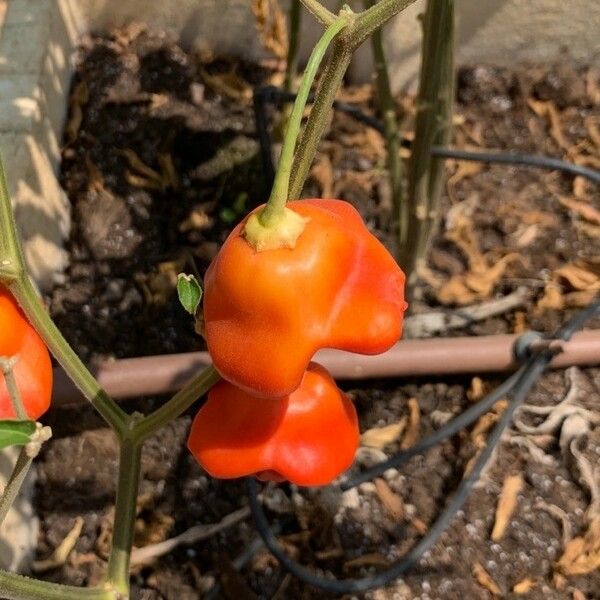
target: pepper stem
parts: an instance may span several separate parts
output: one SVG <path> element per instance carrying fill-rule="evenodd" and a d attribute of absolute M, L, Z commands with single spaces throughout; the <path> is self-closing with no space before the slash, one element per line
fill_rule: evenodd
<path fill-rule="evenodd" d="M 343 8 L 335 21 L 328 26 L 309 58 L 287 126 L 280 158 L 271 193 L 266 206 L 259 212 L 250 217 L 244 230 L 244 235 L 247 241 L 258 250 L 280 247 L 292 247 L 304 228 L 306 220 L 286 208 L 294 153 L 300 132 L 302 119 L 312 84 L 328 47 L 339 32 L 349 24 L 352 13 L 349 8 Z"/>

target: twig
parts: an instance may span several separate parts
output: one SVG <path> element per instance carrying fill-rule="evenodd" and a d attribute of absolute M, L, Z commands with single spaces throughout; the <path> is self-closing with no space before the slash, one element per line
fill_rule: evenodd
<path fill-rule="evenodd" d="M 140 548 L 134 548 L 131 555 L 131 565 L 133 566 L 147 563 L 159 557 L 171 552 L 177 547 L 181 545 L 191 545 L 214 536 L 221 531 L 230 527 L 248 518 L 251 515 L 249 507 L 244 507 L 226 516 L 219 522 L 215 524 L 194 526 L 183 533 L 167 540 Z"/>
<path fill-rule="evenodd" d="M 304 6 L 318 21 L 327 26 L 331 24 L 335 19 L 335 15 L 332 13 L 317 0 L 300 0 Z"/>
<path fill-rule="evenodd" d="M 405 321 L 404 329 L 406 337 L 415 338 L 425 337 L 453 329 L 464 327 L 487 318 L 505 313 L 524 304 L 529 296 L 525 288 L 519 288 L 514 292 L 497 300 L 487 301 L 452 312 L 443 312 L 439 311 L 410 316 Z"/>

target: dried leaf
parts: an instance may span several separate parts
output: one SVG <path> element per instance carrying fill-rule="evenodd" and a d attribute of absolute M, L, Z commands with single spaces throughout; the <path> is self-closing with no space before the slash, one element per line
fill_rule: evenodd
<path fill-rule="evenodd" d="M 546 118 L 550 127 L 550 134 L 560 147 L 565 149 L 569 149 L 569 144 L 565 138 L 563 133 L 560 114 L 556 108 L 554 102 L 550 101 L 538 101 L 530 98 L 527 101 L 529 107 L 540 117 Z"/>
<path fill-rule="evenodd" d="M 361 436 L 360 443 L 363 446 L 379 449 L 383 449 L 387 445 L 397 441 L 403 433 L 406 427 L 407 422 L 407 418 L 403 417 L 399 422 L 381 427 L 372 428 L 364 432 Z"/>
<path fill-rule="evenodd" d="M 278 58 L 282 59 L 286 58 L 288 50 L 288 38 L 285 14 L 277 0 L 252 0 L 252 11 L 254 15 L 257 28 L 260 34 L 261 43 L 268 50 Z"/>
<path fill-rule="evenodd" d="M 343 566 L 344 570 L 356 569 L 357 568 L 373 566 L 380 567 L 385 567 L 389 566 L 389 561 L 386 557 L 379 553 L 371 553 L 369 554 L 365 554 L 359 557 L 346 562 Z"/>
<path fill-rule="evenodd" d="M 513 586 L 513 593 L 520 595 L 526 594 L 536 587 L 537 583 L 533 578 L 528 577 L 522 580 Z"/>
<path fill-rule="evenodd" d="M 473 567 L 473 574 L 476 580 L 480 585 L 486 589 L 494 596 L 502 596 L 502 593 L 499 587 L 486 570 L 482 566 L 480 563 L 475 563 Z"/>
<path fill-rule="evenodd" d="M 479 449 L 485 445 L 486 440 L 485 439 L 487 433 L 498 420 L 506 408 L 508 404 L 507 400 L 499 400 L 494 406 L 492 410 L 478 419 L 470 433 L 470 437 L 474 444 Z"/>
<path fill-rule="evenodd" d="M 457 161 L 457 167 L 455 171 L 448 179 L 448 185 L 453 186 L 464 179 L 478 174 L 482 171 L 484 166 L 483 163 L 472 161 Z"/>
<path fill-rule="evenodd" d="M 485 394 L 485 387 L 482 379 L 478 377 L 472 377 L 470 389 L 467 392 L 467 398 L 472 402 L 477 402 L 483 398 Z"/>
<path fill-rule="evenodd" d="M 321 153 L 311 170 L 311 177 L 319 184 L 321 191 L 321 198 L 333 198 L 333 186 L 334 180 L 332 163 L 328 155 L 324 153 Z"/>
<path fill-rule="evenodd" d="M 582 591 L 578 589 L 574 589 L 572 593 L 572 600 L 587 600 L 586 596 Z"/>
<path fill-rule="evenodd" d="M 87 83 L 84 81 L 80 81 L 75 87 L 70 97 L 69 104 L 70 115 L 65 127 L 67 139 L 69 143 L 73 143 L 76 139 L 83 120 L 83 108 L 89 99 L 89 89 Z"/>
<path fill-rule="evenodd" d="M 406 432 L 401 444 L 401 449 L 406 449 L 412 446 L 417 441 L 419 434 L 421 416 L 419 404 L 415 398 L 408 399 L 409 415 L 408 424 Z"/>
<path fill-rule="evenodd" d="M 558 199 L 561 204 L 585 219 L 600 226 L 600 211 L 593 206 L 588 202 L 569 198 L 564 196 L 558 196 Z"/>
<path fill-rule="evenodd" d="M 252 100 L 253 92 L 251 85 L 245 80 L 233 71 L 211 75 L 201 67 L 200 74 L 204 82 L 211 88 L 218 93 L 222 94 L 234 100 L 249 102 Z"/>
<path fill-rule="evenodd" d="M 530 246 L 535 240 L 539 235 L 540 231 L 540 227 L 536 224 L 532 224 L 518 229 L 513 236 L 515 246 L 519 248 L 524 248 Z"/>
<path fill-rule="evenodd" d="M 522 489 L 523 485 L 523 478 L 521 473 L 517 475 L 510 475 L 505 478 L 498 502 L 493 530 L 492 529 L 491 539 L 496 542 L 502 539 L 512 516 L 517 506 L 517 501 L 518 495 Z"/>
<path fill-rule="evenodd" d="M 586 575 L 600 568 L 600 518 L 596 518 L 590 524 L 588 529 L 584 535 L 572 539 L 566 546 L 561 557 L 556 566 L 557 570 L 565 576 L 569 576 Z"/>
<path fill-rule="evenodd" d="M 129 149 L 121 150 L 121 153 L 127 160 L 131 168 L 135 174 L 152 181 L 156 182 L 162 186 L 163 180 L 162 175 L 144 163 L 134 150 Z"/>
<path fill-rule="evenodd" d="M 71 530 L 55 550 L 49 558 L 34 562 L 32 567 L 34 572 L 41 573 L 64 565 L 69 555 L 75 546 L 83 528 L 84 522 L 83 518 L 79 517 L 75 517 L 75 524 Z"/>
<path fill-rule="evenodd" d="M 376 478 L 374 481 L 376 492 L 382 504 L 393 519 L 398 522 L 403 521 L 405 513 L 404 501 L 398 494 L 394 493 L 384 479 Z"/>
<path fill-rule="evenodd" d="M 600 275 L 592 271 L 590 265 L 582 262 L 573 262 L 554 270 L 553 277 L 558 280 L 562 279 L 567 281 L 571 287 L 577 290 L 593 291 L 600 290 Z"/>

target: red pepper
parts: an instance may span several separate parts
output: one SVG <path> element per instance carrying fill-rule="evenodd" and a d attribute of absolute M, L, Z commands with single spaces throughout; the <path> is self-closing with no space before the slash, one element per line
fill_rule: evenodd
<path fill-rule="evenodd" d="M 351 465 L 359 440 L 359 432 L 355 408 L 349 398 L 340 391 L 327 371 L 317 363 L 311 363 L 302 379 L 300 387 L 288 396 L 281 398 L 257 398 L 225 381 L 220 381 L 209 392 L 208 399 L 195 418 L 188 441 L 188 447 L 202 467 L 211 475 L 218 478 L 234 478 L 251 475 L 274 481 L 288 480 L 298 485 L 311 486 L 327 485 Z"/>
<path fill-rule="evenodd" d="M 401 337 L 404 309 L 404 274 L 388 251 L 369 231 L 356 210 L 345 201 L 312 199 L 289 202 L 287 207 L 308 220 L 294 247 L 257 251 L 242 237 L 246 220 L 235 228 L 208 269 L 204 283 L 204 306 L 205 336 L 215 367 L 225 379 L 257 396 L 280 397 L 289 394 L 299 385 L 308 363 L 319 348 L 334 348 L 365 354 L 378 354 L 390 348 Z"/>
<path fill-rule="evenodd" d="M 18 357 L 13 372 L 22 403 L 29 418 L 35 420 L 47 411 L 50 404 L 52 384 L 52 369 L 50 357 L 47 349 L 40 337 L 31 325 L 8 290 L 0 285 L 0 354 L 3 358 Z M 10 419 L 16 416 L 7 388 L 4 375 L 0 372 L 0 419 Z"/>

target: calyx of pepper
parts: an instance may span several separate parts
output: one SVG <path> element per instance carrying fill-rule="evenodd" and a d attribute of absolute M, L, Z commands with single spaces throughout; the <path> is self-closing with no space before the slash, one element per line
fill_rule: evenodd
<path fill-rule="evenodd" d="M 262 251 L 283 248 L 294 248 L 298 239 L 304 230 L 310 219 L 302 216 L 287 207 L 271 215 L 267 206 L 260 212 L 256 212 L 250 215 L 245 224 L 242 234 L 246 241 L 257 251 Z"/>

